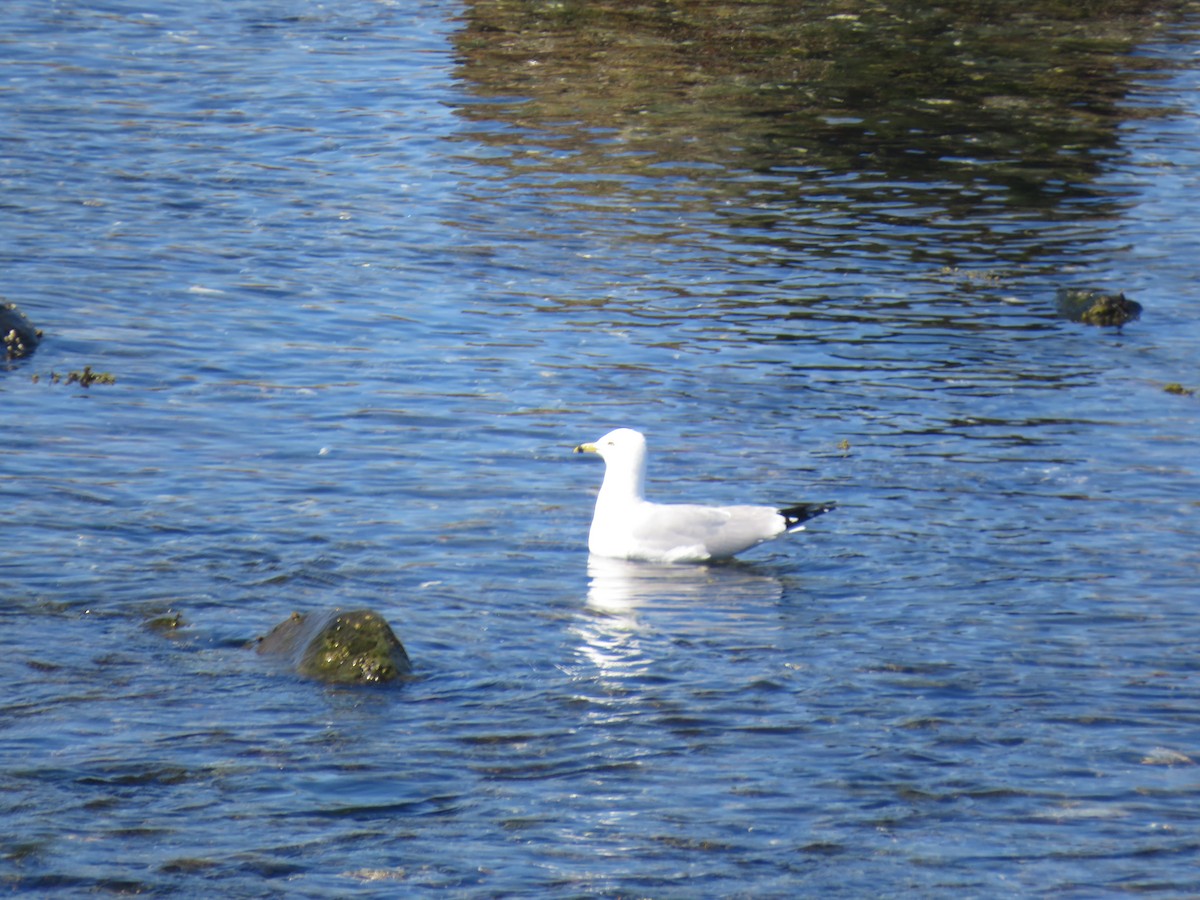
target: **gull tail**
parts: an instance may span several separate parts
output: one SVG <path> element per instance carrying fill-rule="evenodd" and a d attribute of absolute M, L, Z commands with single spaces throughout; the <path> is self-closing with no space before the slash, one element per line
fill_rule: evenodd
<path fill-rule="evenodd" d="M 837 505 L 831 501 L 824 503 L 803 503 L 779 509 L 778 513 L 784 517 L 787 531 L 802 530 L 802 523 L 810 519 L 834 509 Z"/>

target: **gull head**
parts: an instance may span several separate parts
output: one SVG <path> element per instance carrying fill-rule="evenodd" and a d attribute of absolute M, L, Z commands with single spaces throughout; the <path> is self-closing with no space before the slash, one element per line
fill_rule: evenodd
<path fill-rule="evenodd" d="M 605 505 L 620 504 L 641 499 L 643 495 L 646 452 L 646 440 L 640 432 L 626 428 L 620 428 L 605 435 L 594 442 L 582 444 L 574 448 L 576 453 L 593 453 L 604 459 L 606 471 L 598 502 Z"/>
<path fill-rule="evenodd" d="M 646 442 L 643 434 L 635 430 L 627 428 L 619 428 L 605 435 L 594 442 L 581 444 L 573 449 L 575 453 L 595 453 L 605 460 L 606 464 L 627 461 L 635 465 L 645 458 Z"/>

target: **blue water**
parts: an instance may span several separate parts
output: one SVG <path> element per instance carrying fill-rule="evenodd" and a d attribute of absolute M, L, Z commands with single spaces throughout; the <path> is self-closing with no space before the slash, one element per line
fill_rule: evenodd
<path fill-rule="evenodd" d="M 0 373 L 0 630 L 0 890 L 29 895 L 124 893 L 242 896 L 931 896 L 1189 894 L 1200 857 L 1199 398 L 1164 392 L 1171 381 L 1198 389 L 1200 231 L 1190 226 L 1200 185 L 1200 74 L 1188 28 L 1164 29 L 1137 54 L 1157 63 L 1122 101 L 1131 113 L 1080 205 L 1023 205 L 983 179 L 965 208 L 959 180 L 901 180 L 883 171 L 784 170 L 653 159 L 637 170 L 592 160 L 626 153 L 620 135 L 522 130 L 464 75 L 453 38 L 468 11 L 452 3 L 113 3 L 9 3 L 0 7 L 0 290 L 46 331 L 36 355 Z M 585 537 L 601 468 L 569 450 L 619 424 L 641 428 L 651 439 L 650 490 L 660 499 L 757 502 L 838 501 L 839 510 L 729 566 L 664 568 L 588 560 Z M 374 607 L 402 637 L 419 677 L 397 688 L 326 688 L 290 675 L 245 646 L 293 611 Z M 1122 289 L 1147 308 L 1119 333 L 1057 320 L 1053 292 L 1063 283 Z M 52 379 L 87 365 L 117 380 L 86 389 Z M 146 623 L 177 611 L 185 626 L 166 635 Z"/>

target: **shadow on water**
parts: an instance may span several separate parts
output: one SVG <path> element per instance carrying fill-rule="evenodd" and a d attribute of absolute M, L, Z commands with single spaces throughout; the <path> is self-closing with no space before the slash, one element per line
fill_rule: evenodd
<path fill-rule="evenodd" d="M 833 173 L 872 169 L 900 178 L 928 179 L 932 171 L 963 185 L 985 178 L 1009 187 L 1014 201 L 1069 195 L 1098 171 L 1104 153 L 1115 147 L 1115 129 L 1130 112 L 1120 108 L 1134 74 L 1154 63 L 1130 58 L 1131 51 L 1189 3 L 1034 3 L 1015 13 L 1000 3 L 872 4 L 708 2 L 657 6 L 611 0 L 601 3 L 471 4 L 465 27 L 456 36 L 462 75 L 482 104 L 467 108 L 467 115 L 549 133 L 526 136 L 527 145 L 552 136 L 577 153 L 575 168 L 633 173 L 659 163 L 725 164 L 735 158 L 742 168 L 812 167 Z M 505 146 L 516 137 L 506 133 L 496 136 Z"/>
<path fill-rule="evenodd" d="M 1094 183 L 1120 150 L 1117 131 L 1131 117 L 1163 114 L 1124 103 L 1135 80 L 1162 63 L 1133 51 L 1189 8 L 1189 3 L 1034 3 L 1020 8 L 976 2 L 875 4 L 710 2 L 654 5 L 610 0 L 600 3 L 470 4 L 456 41 L 460 77 L 475 100 L 461 111 L 482 127 L 469 137 L 489 147 L 500 178 L 525 182 L 533 193 L 572 204 L 660 204 L 685 214 L 697 205 L 722 217 L 721 229 L 745 229 L 742 240 L 782 247 L 820 256 L 856 256 L 886 247 L 881 231 L 907 230 L 905 258 L 954 267 L 986 254 L 994 265 L 1026 265 L 1065 253 L 1082 221 L 1106 222 L 1120 209 L 1122 197 Z M 1053 235 L 1029 235 L 1026 230 L 1053 222 L 1072 223 Z"/>

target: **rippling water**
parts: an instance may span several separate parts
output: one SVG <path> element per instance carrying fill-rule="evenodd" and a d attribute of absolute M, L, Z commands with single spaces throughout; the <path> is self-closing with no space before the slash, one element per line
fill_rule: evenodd
<path fill-rule="evenodd" d="M 1187 893 L 1194 883 L 1200 714 L 1197 399 L 1163 387 L 1197 388 L 1197 231 L 1189 226 L 1200 180 L 1194 31 L 1161 26 L 1124 60 L 1130 83 L 1087 189 L 1029 188 L 980 160 L 847 167 L 715 152 L 675 156 L 637 131 L 579 121 L 522 121 L 524 98 L 486 84 L 461 37 L 484 5 L 348 3 L 98 5 L 7 3 L 0 12 L 0 290 L 47 332 L 38 353 L 0 373 L 3 440 L 0 679 L 0 886 L 15 893 L 217 893 L 226 896 L 458 895 L 797 896 Z M 836 499 L 838 511 L 730 566 L 661 568 L 587 559 L 586 532 L 600 469 L 568 451 L 618 424 L 649 433 L 651 490 L 661 499 L 776 502 Z M 245 645 L 291 613 L 335 606 L 377 608 L 399 631 L 420 677 L 393 689 L 327 689 L 275 669 Z M 1053 292 L 1064 283 L 1123 289 L 1147 311 L 1119 333 L 1057 320 Z M 52 378 L 88 364 L 117 382 L 85 389 Z M 165 635 L 148 623 L 173 611 L 186 625 Z"/>

